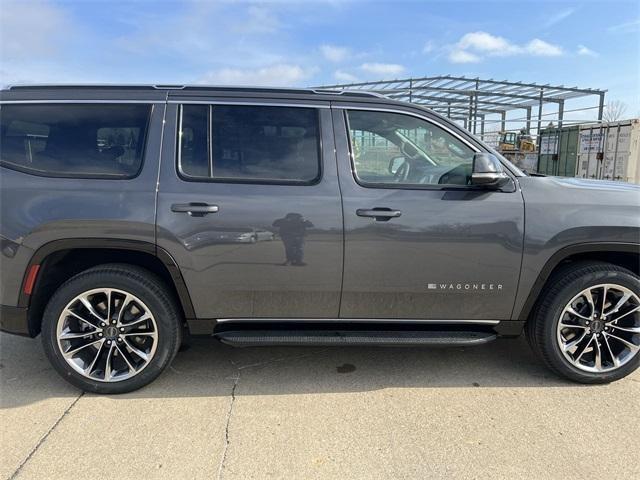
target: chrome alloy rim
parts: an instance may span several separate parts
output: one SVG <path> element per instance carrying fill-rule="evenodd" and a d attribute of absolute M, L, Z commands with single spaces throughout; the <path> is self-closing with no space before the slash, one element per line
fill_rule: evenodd
<path fill-rule="evenodd" d="M 583 371 L 597 373 L 612 371 L 621 367 L 633 359 L 640 350 L 640 299 L 637 294 L 625 287 L 614 284 L 599 284 L 585 289 L 571 299 L 561 313 L 557 328 L 557 338 L 562 354 L 573 366 Z"/>
<path fill-rule="evenodd" d="M 59 349 L 66 362 L 77 372 L 89 379 L 104 382 L 115 382 L 125 380 L 138 374 L 148 365 L 155 353 L 157 345 L 157 326 L 151 311 L 140 299 L 128 292 L 116 289 L 101 288 L 87 291 L 74 298 L 63 310 L 57 322 L 57 341 Z"/>

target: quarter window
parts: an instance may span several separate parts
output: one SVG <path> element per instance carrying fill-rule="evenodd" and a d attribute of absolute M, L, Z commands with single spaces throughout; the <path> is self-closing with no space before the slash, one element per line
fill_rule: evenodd
<path fill-rule="evenodd" d="M 63 176 L 97 178 L 130 178 L 136 175 L 141 168 L 145 140 L 152 105 L 116 104 L 15 104 L 0 107 L 0 162 L 3 166 L 46 176 Z"/>
<path fill-rule="evenodd" d="M 320 158 L 319 151 L 320 139 L 317 109 L 297 107 L 203 105 L 183 105 L 181 109 L 180 127 L 178 132 L 179 154 L 179 171 L 183 175 L 200 179 L 243 182 L 310 183 L 318 179 L 320 172 Z"/>
<path fill-rule="evenodd" d="M 416 117 L 396 113 L 353 110 L 347 113 L 352 152 L 354 172 L 358 180 L 365 185 L 468 185 L 470 181 L 474 150 L 450 133 L 431 123 Z"/>

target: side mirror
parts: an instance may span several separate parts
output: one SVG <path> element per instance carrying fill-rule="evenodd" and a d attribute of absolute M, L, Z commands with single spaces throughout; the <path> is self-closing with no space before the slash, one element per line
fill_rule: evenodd
<path fill-rule="evenodd" d="M 390 160 L 388 167 L 388 172 L 391 174 L 395 174 L 403 163 L 405 162 L 405 158 L 401 156 L 399 157 L 395 157 Z"/>
<path fill-rule="evenodd" d="M 505 185 L 510 181 L 510 177 L 504 173 L 502 165 L 496 156 L 492 154 L 483 152 L 481 153 L 476 153 L 473 158 L 472 168 L 471 185 L 482 186 L 488 188 L 497 189 Z"/>

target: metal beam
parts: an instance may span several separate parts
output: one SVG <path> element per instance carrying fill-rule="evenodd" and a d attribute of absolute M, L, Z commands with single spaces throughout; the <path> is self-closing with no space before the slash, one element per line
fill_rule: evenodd
<path fill-rule="evenodd" d="M 418 88 L 413 90 L 421 90 L 433 92 L 440 92 L 466 96 L 472 96 L 474 95 L 486 97 L 505 97 L 517 99 L 534 100 L 538 100 L 537 96 L 516 94 L 512 93 L 500 93 L 488 92 L 480 90 L 479 91 L 471 90 L 458 90 L 454 89 L 429 86 L 430 87 Z M 408 93 L 406 89 L 398 88 L 378 89 L 371 89 L 367 91 L 384 94 L 391 92 L 395 92 L 397 93 L 404 92 Z M 548 102 L 557 102 L 560 100 L 556 98 L 546 98 Z M 324 88 L 338 88 L 336 87 L 321 87 Z"/>
<path fill-rule="evenodd" d="M 605 91 L 601 90 L 528 83 L 460 76 L 438 76 L 362 82 L 321 87 L 327 89 L 342 89 L 365 90 L 379 93 L 389 98 L 420 104 L 453 118 L 460 120 L 464 117 L 468 129 L 473 132 L 478 130 L 477 122 L 489 114 L 499 114 L 502 130 L 506 129 L 506 112 L 518 109 L 525 109 L 526 117 L 522 119 L 528 132 L 532 131 L 532 113 L 534 106 L 538 107 L 537 131 L 542 129 L 542 112 L 545 104 L 554 103 L 558 105 L 558 121 L 560 125 L 567 122 L 564 118 L 566 100 L 577 97 L 591 95 L 599 97 L 598 110 L 599 119 L 603 117 Z"/>
<path fill-rule="evenodd" d="M 535 83 L 511 82 L 506 80 L 498 81 L 492 79 L 482 80 L 479 79 L 480 83 L 485 84 L 512 86 L 534 89 L 544 88 L 550 92 L 549 94 L 552 95 L 554 90 L 579 93 L 589 95 L 598 95 L 605 92 L 597 89 L 559 86 L 543 85 Z M 357 82 L 346 84 L 319 87 L 319 88 L 338 87 L 362 87 L 385 84 L 392 83 L 408 82 L 412 80 L 415 82 L 431 82 L 444 81 L 449 82 L 453 80 L 468 82 L 473 82 L 476 78 L 470 78 L 447 75 L 445 76 L 423 77 L 416 78 L 398 79 L 391 81 L 385 81 Z"/>
<path fill-rule="evenodd" d="M 537 130 L 536 134 L 538 138 L 536 143 L 539 145 L 540 143 L 541 123 L 542 119 L 542 114 L 544 99 L 544 88 L 541 88 L 540 91 L 539 98 L 538 113 L 537 126 Z"/>
<path fill-rule="evenodd" d="M 454 98 L 448 98 L 431 95 L 426 95 L 419 93 L 412 93 L 413 103 L 420 103 L 415 100 L 420 99 L 441 102 L 444 104 L 455 104 L 468 105 L 468 97 Z M 526 105 L 521 105 L 517 103 L 513 103 L 494 101 L 489 101 L 482 99 L 478 99 L 479 105 L 501 106 L 509 109 L 520 108 L 526 108 Z M 388 98 L 399 99 L 407 97 L 406 93 L 401 92 L 399 93 L 394 93 L 387 95 Z"/>
<path fill-rule="evenodd" d="M 601 92 L 599 95 L 598 119 L 598 121 L 602 121 L 603 117 L 604 110 L 605 92 Z"/>

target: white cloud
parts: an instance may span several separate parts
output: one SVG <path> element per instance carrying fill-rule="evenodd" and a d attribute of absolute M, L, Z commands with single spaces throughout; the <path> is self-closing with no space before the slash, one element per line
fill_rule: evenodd
<path fill-rule="evenodd" d="M 449 60 L 453 63 L 478 63 L 481 59 L 480 57 L 472 53 L 465 51 L 466 50 L 455 49 L 450 52 L 448 56 Z"/>
<path fill-rule="evenodd" d="M 518 47 L 512 44 L 503 37 L 492 35 L 486 32 L 479 31 L 465 34 L 460 40 L 457 45 L 460 50 L 474 50 L 478 52 L 484 52 L 495 55 L 509 55 L 518 51 Z"/>
<path fill-rule="evenodd" d="M 334 77 L 337 81 L 345 83 L 353 83 L 359 81 L 358 77 L 354 75 L 344 71 L 340 70 L 336 70 L 334 73 Z"/>
<path fill-rule="evenodd" d="M 320 51 L 324 58 L 329 61 L 337 63 L 345 60 L 350 54 L 349 48 L 332 45 L 325 44 L 320 46 Z"/>
<path fill-rule="evenodd" d="M 517 55 L 546 56 L 546 57 L 563 55 L 561 47 L 537 38 L 535 38 L 523 45 L 516 44 L 503 37 L 480 31 L 468 33 L 462 36 L 456 44 L 448 47 L 449 51 L 448 58 L 453 63 L 476 63 L 481 61 L 486 57 L 499 57 Z"/>
<path fill-rule="evenodd" d="M 303 82 L 311 77 L 317 70 L 316 68 L 305 68 L 298 65 L 286 64 L 277 64 L 275 65 L 253 69 L 224 68 L 208 73 L 199 83 L 227 85 L 275 86 L 292 86 L 299 85 Z"/>
<path fill-rule="evenodd" d="M 568 8 L 550 16 L 544 23 L 544 26 L 548 28 L 562 21 L 572 15 L 576 10 L 572 8 Z"/>
<path fill-rule="evenodd" d="M 578 47 L 577 51 L 578 55 L 584 56 L 597 57 L 598 53 L 583 45 L 578 45 Z"/>
<path fill-rule="evenodd" d="M 399 75 L 405 71 L 405 67 L 401 65 L 397 64 L 377 63 L 363 63 L 360 68 L 364 71 L 368 73 L 372 73 L 380 75 Z"/>
<path fill-rule="evenodd" d="M 563 53 L 561 48 L 557 46 L 536 38 L 530 41 L 525 47 L 526 52 L 536 56 L 559 56 Z"/>

